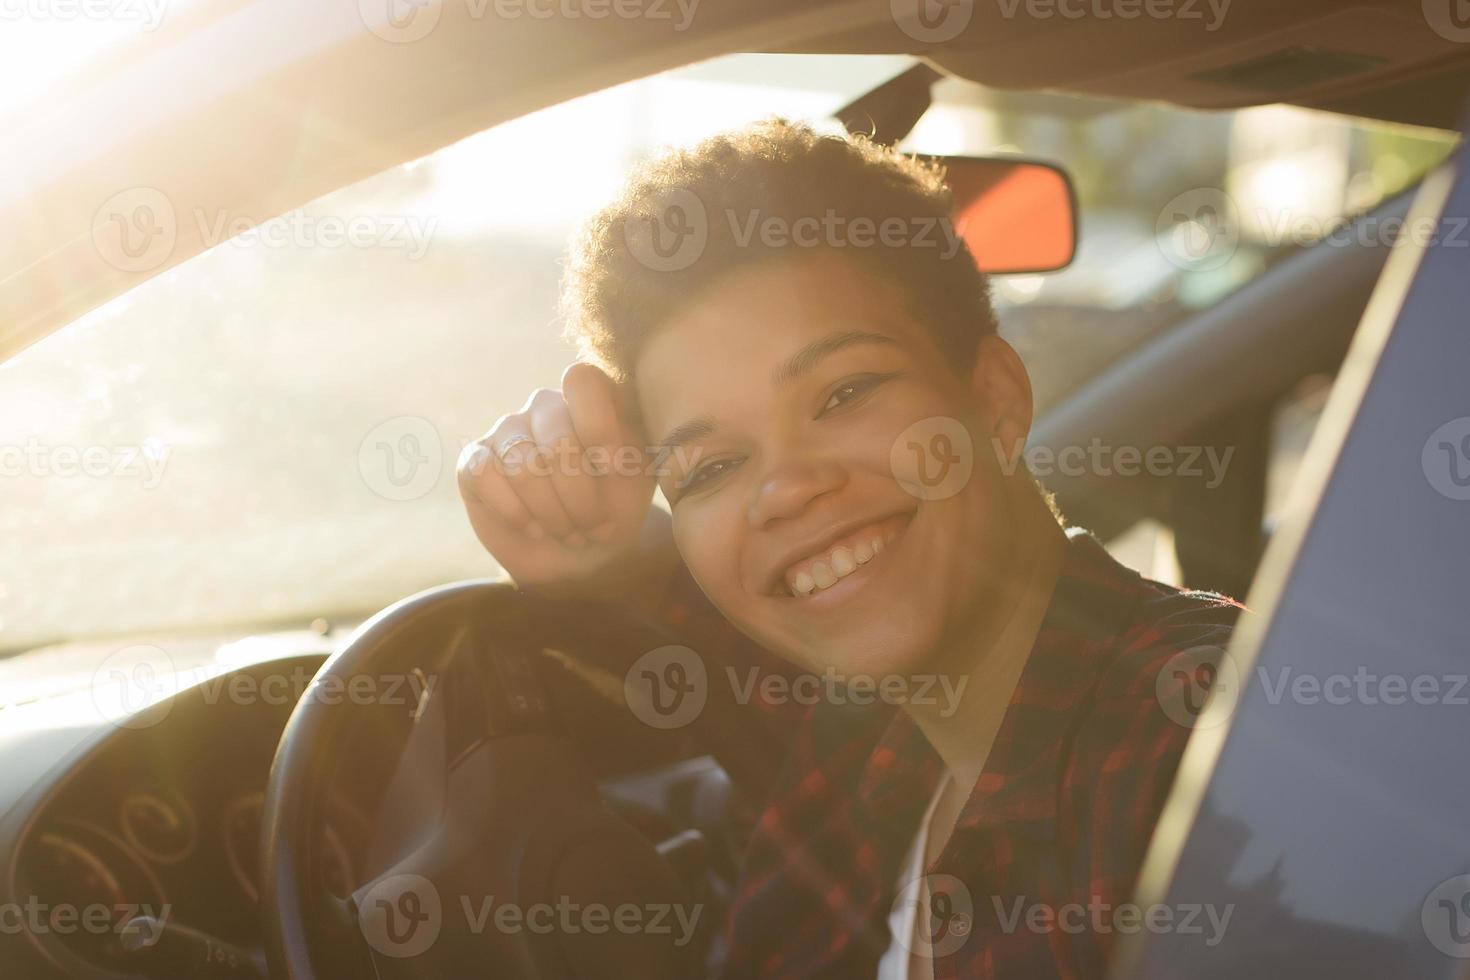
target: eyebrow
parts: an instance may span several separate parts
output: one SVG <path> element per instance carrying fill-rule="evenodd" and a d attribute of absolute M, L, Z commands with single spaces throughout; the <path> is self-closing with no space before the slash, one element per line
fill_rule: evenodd
<path fill-rule="evenodd" d="M 701 416 L 676 426 L 666 434 L 657 446 L 660 458 L 669 451 L 712 434 L 717 428 L 712 416 Z"/>
<path fill-rule="evenodd" d="M 829 335 L 803 347 L 777 369 L 773 376 L 775 387 L 782 387 L 798 379 L 815 368 L 822 360 L 850 346 L 866 344 L 896 345 L 897 341 L 892 337 L 882 334 L 864 331 L 848 331 Z"/>
<path fill-rule="evenodd" d="M 779 366 L 773 374 L 773 383 L 777 387 L 788 385 L 814 369 L 822 360 L 848 347 L 865 344 L 897 345 L 897 340 L 887 335 L 864 331 L 846 331 L 826 336 L 803 347 Z M 705 415 L 684 422 L 671 429 L 657 445 L 662 453 L 711 435 L 718 427 L 712 416 Z"/>

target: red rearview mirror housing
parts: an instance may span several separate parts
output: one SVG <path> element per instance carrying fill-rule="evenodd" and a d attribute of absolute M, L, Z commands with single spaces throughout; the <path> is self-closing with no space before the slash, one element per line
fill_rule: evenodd
<path fill-rule="evenodd" d="M 954 195 L 954 222 L 957 233 L 964 239 L 982 272 L 989 274 L 1032 274 L 1059 270 L 1069 265 L 1075 255 L 1078 226 L 1076 196 L 1067 173 L 1053 164 L 1013 157 L 925 156 L 945 167 L 946 181 Z"/>

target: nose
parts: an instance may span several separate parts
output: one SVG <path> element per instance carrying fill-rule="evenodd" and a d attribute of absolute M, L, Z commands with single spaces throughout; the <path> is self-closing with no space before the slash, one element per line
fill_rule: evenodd
<path fill-rule="evenodd" d="M 814 456 L 793 454 L 783 458 L 769 468 L 758 485 L 749 509 L 749 522 L 754 529 L 766 529 L 780 522 L 799 517 L 807 512 L 819 499 L 842 489 L 849 479 L 846 469 L 835 461 Z"/>

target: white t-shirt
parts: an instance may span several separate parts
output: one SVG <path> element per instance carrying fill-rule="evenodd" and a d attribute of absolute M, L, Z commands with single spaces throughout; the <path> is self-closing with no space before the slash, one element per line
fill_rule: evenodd
<path fill-rule="evenodd" d="M 911 975 L 909 968 L 917 915 L 924 898 L 922 887 L 915 889 L 914 884 L 924 875 L 930 826 L 939 801 L 949 780 L 947 776 L 941 780 L 921 820 L 916 834 L 897 879 L 897 896 L 888 920 L 892 941 L 879 962 L 876 980 L 933 980 L 932 963 L 918 976 Z"/>

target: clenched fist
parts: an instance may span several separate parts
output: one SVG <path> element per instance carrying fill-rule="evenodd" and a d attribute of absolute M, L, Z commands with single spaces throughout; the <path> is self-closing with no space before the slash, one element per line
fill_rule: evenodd
<path fill-rule="evenodd" d="M 537 389 L 519 412 L 501 417 L 486 435 L 466 449 L 458 463 L 458 484 L 471 523 L 481 543 L 523 589 L 579 598 L 655 600 L 637 591 L 659 588 L 677 561 L 665 513 L 651 506 L 655 483 L 643 433 L 638 425 L 631 392 L 591 364 L 575 363 L 564 372 L 561 390 Z"/>

